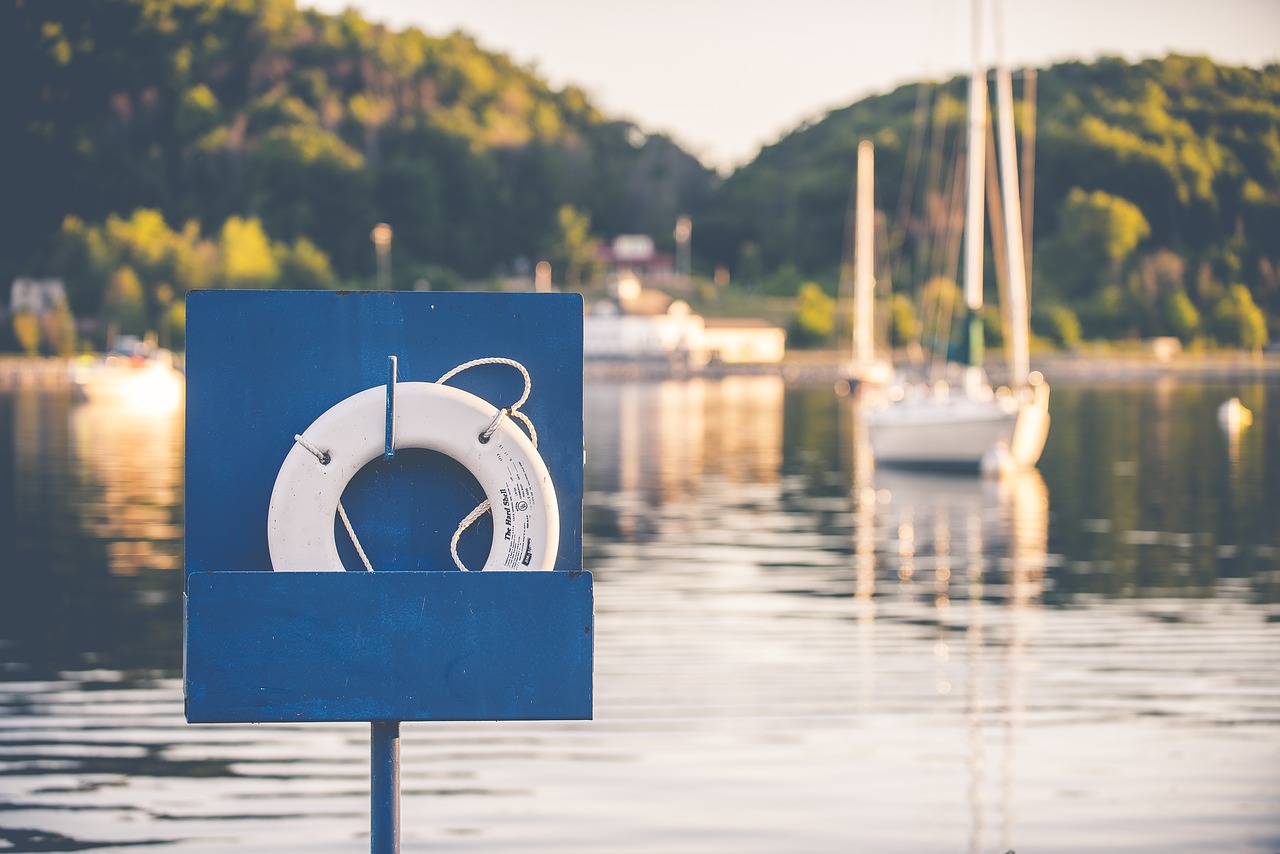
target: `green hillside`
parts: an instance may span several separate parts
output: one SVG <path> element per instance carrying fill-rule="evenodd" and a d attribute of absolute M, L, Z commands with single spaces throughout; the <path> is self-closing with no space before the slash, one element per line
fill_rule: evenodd
<path fill-rule="evenodd" d="M 426 267 L 473 278 L 501 273 L 557 252 L 559 208 L 589 212 L 593 229 L 604 234 L 637 230 L 668 234 L 678 213 L 701 206 L 717 177 L 668 140 L 601 115 L 577 88 L 553 89 L 537 75 L 459 33 L 437 38 L 412 29 L 396 33 L 350 12 L 336 17 L 298 8 L 292 0 L 80 0 L 68 3 L 3 0 L 0 49 L 4 62 L 4 220 L 0 235 L 0 276 L 45 273 L 58 264 L 55 238 L 68 214 L 91 226 L 144 209 L 158 211 L 174 232 L 194 221 L 203 236 L 216 237 L 229 217 L 258 220 L 269 239 L 291 246 L 301 239 L 323 252 L 339 280 L 371 274 L 370 227 L 382 220 L 394 225 L 395 268 L 409 278 Z"/>
<path fill-rule="evenodd" d="M 1084 322 L 1086 334 L 1105 336 L 1176 334 L 1189 340 L 1206 331 L 1225 341 L 1233 337 L 1231 312 L 1249 312 L 1246 297 L 1280 323 L 1280 65 L 1258 70 L 1220 66 L 1204 58 L 1173 56 L 1134 65 L 1117 59 L 1056 65 L 1037 74 L 1034 204 L 1034 285 L 1038 309 L 1069 307 Z M 876 142 L 876 208 L 884 214 L 878 275 L 912 296 L 931 277 L 955 278 L 959 249 L 954 240 L 965 117 L 965 78 L 938 84 L 912 84 L 834 112 L 763 150 L 755 161 L 728 178 L 699 226 L 700 249 L 734 266 L 741 285 L 787 290 L 800 277 L 811 277 L 832 289 L 849 243 L 845 233 L 858 142 L 865 138 Z M 1021 101 L 1016 111 L 1020 142 L 1028 108 Z M 995 270 L 989 254 L 988 287 L 994 290 Z"/>
<path fill-rule="evenodd" d="M 909 85 L 837 111 L 791 134 L 723 181 L 670 140 L 601 114 L 578 88 L 553 89 L 535 73 L 465 36 L 389 30 L 350 12 L 335 16 L 298 8 L 293 0 L 4 0 L 0 4 L 1 122 L 0 297 L 14 276 L 62 277 L 84 328 L 180 326 L 181 294 L 192 287 L 367 287 L 376 284 L 371 229 L 379 221 L 393 225 L 391 287 L 408 288 L 423 278 L 440 288 L 527 272 L 540 259 L 552 260 L 557 284 L 589 274 L 592 242 L 623 233 L 650 233 L 668 251 L 677 215 L 694 218 L 694 273 L 726 269 L 733 293 L 791 298 L 807 280 L 834 294 L 849 244 L 846 235 L 856 146 L 863 137 L 876 141 L 877 204 L 884 216 L 879 277 L 893 284 L 901 335 L 907 335 L 926 289 L 935 295 L 955 286 L 955 182 L 964 123 L 964 80 Z M 1263 316 L 1280 331 L 1280 68 L 1229 69 L 1202 58 L 1173 56 L 1134 65 L 1118 60 L 1056 65 L 1038 73 L 1033 247 L 1036 324 L 1048 336 L 1070 344 L 1078 324 L 1089 337 L 1174 334 L 1186 339 L 1256 347 Z"/>

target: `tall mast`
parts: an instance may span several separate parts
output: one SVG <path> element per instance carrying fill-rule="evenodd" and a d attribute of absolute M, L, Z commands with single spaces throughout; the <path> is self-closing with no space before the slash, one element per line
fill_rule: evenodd
<path fill-rule="evenodd" d="M 1033 68 L 1026 68 L 1023 73 L 1023 129 L 1021 194 L 1023 217 L 1023 236 L 1028 302 L 1033 292 L 1033 236 L 1035 168 L 1037 114 L 1037 71 Z"/>
<path fill-rule="evenodd" d="M 970 368 L 967 382 L 972 385 L 978 382 L 977 370 L 982 364 L 984 344 L 981 318 L 979 314 L 983 304 L 983 246 L 984 242 L 983 193 L 987 107 L 986 71 L 982 58 L 981 19 L 982 0 L 973 0 L 972 23 L 972 69 L 968 95 L 967 192 L 965 263 L 965 299 L 968 312 L 968 364 Z"/>
<path fill-rule="evenodd" d="M 1018 178 L 1011 75 L 1000 49 L 997 56 L 996 85 L 1000 184 L 1004 210 L 1005 241 L 1008 264 L 1008 292 L 1005 296 L 1008 305 L 1010 329 L 1010 383 L 1015 387 L 1026 385 L 1029 373 L 1029 325 L 1026 271 L 1023 240 L 1023 223 Z M 996 21 L 998 29 L 1003 22 Z"/>
<path fill-rule="evenodd" d="M 858 370 L 865 371 L 874 359 L 873 325 L 874 305 L 874 199 L 873 190 L 874 168 L 874 147 L 871 141 L 863 139 L 858 146 L 854 261 L 855 269 L 854 294 L 854 357 Z"/>

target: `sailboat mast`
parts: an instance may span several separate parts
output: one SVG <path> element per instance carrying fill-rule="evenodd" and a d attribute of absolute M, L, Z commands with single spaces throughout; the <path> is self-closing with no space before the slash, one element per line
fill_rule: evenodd
<path fill-rule="evenodd" d="M 873 336 L 874 298 L 873 256 L 874 248 L 874 147 L 871 141 L 864 140 L 858 145 L 855 235 L 854 328 L 855 358 L 859 370 L 867 370 L 874 358 Z"/>
<path fill-rule="evenodd" d="M 1022 215 L 1018 184 L 1017 161 L 1013 115 L 1013 100 L 1011 74 L 1007 66 L 1001 60 L 996 69 L 998 135 L 1001 194 L 1003 198 L 1008 268 L 1008 300 L 1011 337 L 1011 384 L 1018 387 L 1025 384 L 1029 374 L 1028 316 L 1026 270 L 1023 248 Z"/>
<path fill-rule="evenodd" d="M 965 299 L 968 312 L 968 364 L 972 370 L 982 365 L 984 344 L 981 318 L 979 314 L 983 304 L 984 185 L 985 143 L 987 108 L 986 72 L 982 57 L 982 5 L 981 0 L 973 0 L 972 27 L 972 68 L 968 97 L 967 178 L 967 193 L 965 261 Z"/>

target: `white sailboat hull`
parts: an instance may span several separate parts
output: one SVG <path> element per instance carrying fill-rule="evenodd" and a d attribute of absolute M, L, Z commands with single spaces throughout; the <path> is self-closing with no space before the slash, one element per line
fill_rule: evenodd
<path fill-rule="evenodd" d="M 901 401 L 867 414 L 868 437 L 878 465 L 978 469 L 985 465 L 1029 467 L 1038 463 L 1047 436 L 1049 420 L 1046 394 L 1022 402 L 1011 397 L 995 397 L 985 400 L 940 397 Z"/>

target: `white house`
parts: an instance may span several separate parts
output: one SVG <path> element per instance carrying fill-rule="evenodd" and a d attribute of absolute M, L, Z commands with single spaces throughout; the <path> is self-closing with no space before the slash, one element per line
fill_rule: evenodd
<path fill-rule="evenodd" d="M 775 364 L 781 362 L 785 354 L 785 330 L 762 320 L 731 318 L 704 318 L 703 344 L 707 352 L 709 361 L 724 364 Z"/>
<path fill-rule="evenodd" d="M 40 316 L 57 309 L 66 299 L 65 287 L 62 279 L 52 278 L 47 279 L 15 278 L 12 283 L 10 292 L 9 309 L 10 314 L 26 312 Z"/>
<path fill-rule="evenodd" d="M 785 347 L 785 332 L 762 321 L 748 320 L 706 319 L 692 311 L 687 302 L 650 289 L 644 289 L 634 276 L 621 274 L 610 285 L 610 297 L 591 304 L 584 320 L 584 355 L 586 359 L 658 363 L 699 371 L 713 361 L 722 364 L 771 364 L 782 361 Z"/>

